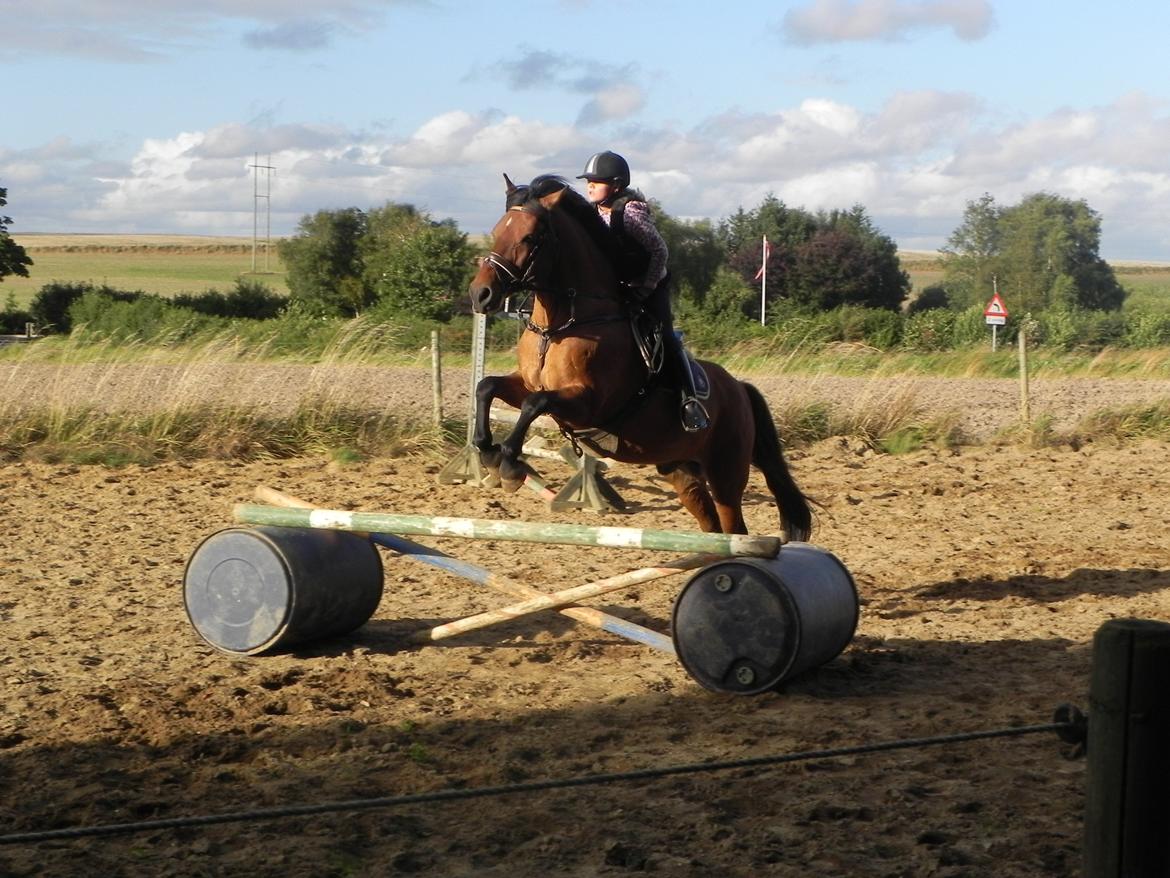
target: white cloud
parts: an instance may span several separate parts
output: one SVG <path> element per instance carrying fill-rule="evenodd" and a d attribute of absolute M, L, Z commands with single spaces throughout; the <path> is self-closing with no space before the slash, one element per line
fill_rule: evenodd
<path fill-rule="evenodd" d="M 805 6 L 787 11 L 780 28 L 787 40 L 798 45 L 852 41 L 891 41 L 904 39 L 912 32 L 931 29 L 950 29 L 958 39 L 969 41 L 981 39 L 989 32 L 993 22 L 992 8 L 988 0 L 813 0 Z"/>
<path fill-rule="evenodd" d="M 578 125 L 587 126 L 629 118 L 643 108 L 645 101 L 643 90 L 638 86 L 628 83 L 617 83 L 599 90 L 593 98 L 584 105 L 578 117 Z"/>
<path fill-rule="evenodd" d="M 0 45 L 0 59 L 38 54 L 50 54 L 120 63 L 139 63 L 159 60 L 194 43 L 211 44 L 221 38 L 224 21 L 249 22 L 258 25 L 244 37 L 244 44 L 253 48 L 303 51 L 326 47 L 337 33 L 366 31 L 380 25 L 387 10 L 400 5 L 413 5 L 418 0 L 341 0 L 313 10 L 313 18 L 305 18 L 301 7 L 277 0 L 208 0 L 195 4 L 181 0 L 106 0 L 84 3 L 73 0 L 6 0 L 4 7 L 4 38 Z"/>
<path fill-rule="evenodd" d="M 544 171 L 575 176 L 594 146 L 618 149 L 631 161 L 634 182 L 675 216 L 721 218 L 756 205 L 770 191 L 790 204 L 816 210 L 863 204 L 881 229 L 940 245 L 959 222 L 966 202 L 988 192 L 1005 205 L 1040 189 L 1085 200 L 1104 217 L 1103 252 L 1116 258 L 1170 258 L 1164 214 L 1170 191 L 1170 113 L 1166 104 L 1135 93 L 1103 106 L 1069 108 L 1011 124 L 997 123 L 978 100 L 966 94 L 925 91 L 894 94 L 883 106 L 868 112 L 838 101 L 811 99 L 773 113 L 724 113 L 688 130 L 629 128 L 601 146 L 583 129 L 494 112 L 451 111 L 435 115 L 403 136 L 306 125 L 259 127 L 236 123 L 144 141 L 126 161 L 108 144 L 53 140 L 34 149 L 0 152 L 0 180 L 9 187 L 9 212 L 26 231 L 196 231 L 202 233 L 251 234 L 254 153 L 277 168 L 271 179 L 274 232 L 289 233 L 302 215 L 326 208 L 379 206 L 389 200 L 412 203 L 473 233 L 489 230 L 502 209 L 501 171 L 522 182 Z M 1159 255 L 1140 248 L 1165 247 Z"/>

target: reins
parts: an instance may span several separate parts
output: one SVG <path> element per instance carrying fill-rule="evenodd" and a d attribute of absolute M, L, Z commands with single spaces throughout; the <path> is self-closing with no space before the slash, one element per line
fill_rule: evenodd
<path fill-rule="evenodd" d="M 495 251 L 491 251 L 485 259 L 503 280 L 507 294 L 525 292 L 525 304 L 542 292 L 535 276 L 537 257 L 547 241 L 551 241 L 555 249 L 557 237 L 547 218 L 547 211 L 542 207 L 536 209 L 528 205 L 515 205 L 508 210 L 527 213 L 535 217 L 545 231 L 544 235 L 536 239 L 522 268 Z M 577 297 L 611 300 L 612 296 L 581 293 L 569 286 L 562 291 L 551 289 L 545 291 L 557 299 L 567 299 L 569 307 L 569 317 L 557 326 L 542 326 L 531 319 L 532 310 L 525 312 L 523 303 L 518 310 L 524 321 L 525 329 L 537 335 L 540 339 L 539 349 L 540 367 L 543 371 L 545 357 L 552 339 L 577 327 L 622 321 L 627 318 L 623 313 L 617 313 L 578 319 L 576 312 Z"/>

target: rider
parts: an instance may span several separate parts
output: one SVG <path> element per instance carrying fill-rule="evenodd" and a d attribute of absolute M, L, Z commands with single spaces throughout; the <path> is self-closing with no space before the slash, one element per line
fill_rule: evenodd
<path fill-rule="evenodd" d="M 667 360 L 683 391 L 681 414 L 683 426 L 689 433 L 708 427 L 708 413 L 697 398 L 693 375 L 685 351 L 673 328 L 670 300 L 670 279 L 667 269 L 668 249 L 652 218 L 650 207 L 640 192 L 630 188 L 630 170 L 626 159 L 611 150 L 592 155 L 579 178 L 587 181 L 587 198 L 597 209 L 601 217 L 617 236 L 625 263 L 620 269 L 623 281 L 627 283 L 635 300 L 661 324 L 663 344 L 667 347 Z"/>

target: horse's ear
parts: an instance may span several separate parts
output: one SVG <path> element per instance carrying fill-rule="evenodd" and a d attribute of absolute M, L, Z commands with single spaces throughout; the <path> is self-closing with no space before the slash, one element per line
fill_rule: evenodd
<path fill-rule="evenodd" d="M 551 209 L 555 208 L 564 195 L 568 190 L 568 186 L 564 186 L 538 199 L 540 203 L 547 209 Z"/>
<path fill-rule="evenodd" d="M 514 194 L 517 188 L 514 183 L 510 179 L 506 173 L 504 173 L 503 176 L 506 183 L 506 195 L 510 196 L 510 195 Z"/>

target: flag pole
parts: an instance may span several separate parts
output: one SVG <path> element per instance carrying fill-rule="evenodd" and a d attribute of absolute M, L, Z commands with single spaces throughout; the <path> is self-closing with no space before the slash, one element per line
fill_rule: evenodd
<path fill-rule="evenodd" d="M 763 235 L 762 246 L 762 265 L 761 308 L 761 326 L 766 325 L 766 292 L 767 274 L 768 244 L 766 235 Z"/>

